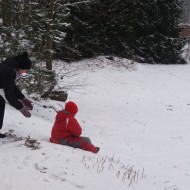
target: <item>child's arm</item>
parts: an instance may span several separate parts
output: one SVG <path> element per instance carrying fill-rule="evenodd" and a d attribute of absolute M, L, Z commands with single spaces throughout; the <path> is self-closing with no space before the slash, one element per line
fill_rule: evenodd
<path fill-rule="evenodd" d="M 67 126 L 70 132 L 73 136 L 80 136 L 82 132 L 82 128 L 80 126 L 78 122 L 75 118 L 69 118 L 69 121 Z"/>

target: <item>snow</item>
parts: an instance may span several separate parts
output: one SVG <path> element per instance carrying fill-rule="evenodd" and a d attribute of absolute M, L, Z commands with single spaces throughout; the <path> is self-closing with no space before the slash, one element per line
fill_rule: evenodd
<path fill-rule="evenodd" d="M 48 100 L 34 101 L 34 108 L 31 118 L 26 118 L 19 112 L 7 104 L 2 132 L 8 132 L 12 138 L 0 139 L 0 189 L 3 190 L 60 190 L 64 189 L 69 190 L 81 189 L 92 190 L 118 189 L 123 190 L 189 190 L 190 184 L 190 162 L 189 158 L 190 136 L 190 92 L 189 88 L 190 82 L 190 65 L 156 65 L 133 63 L 125 59 L 114 58 L 114 60 L 109 60 L 103 57 L 99 57 L 95 59 L 84 60 L 70 65 L 71 69 L 82 68 L 77 74 L 60 81 L 60 86 L 77 81 L 81 84 L 80 88 L 73 90 L 68 90 L 68 101 L 71 100 L 77 103 L 79 108 L 79 112 L 76 117 L 83 128 L 83 136 L 88 136 L 92 139 L 93 144 L 100 147 L 100 152 L 96 154 L 65 146 L 52 144 L 49 141 L 51 130 L 56 113 L 54 109 L 58 110 L 64 107 L 64 103 Z M 26 145 L 27 139 L 33 139 L 37 140 L 35 145 L 36 149 Z M 61 67 L 62 62 L 56 62 L 56 69 Z M 47 105 L 48 109 L 42 106 Z"/>

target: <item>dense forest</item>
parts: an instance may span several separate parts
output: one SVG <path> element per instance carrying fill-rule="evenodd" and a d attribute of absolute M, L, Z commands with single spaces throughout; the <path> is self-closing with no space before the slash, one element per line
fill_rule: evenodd
<path fill-rule="evenodd" d="M 46 69 L 52 70 L 52 60 L 59 59 L 69 61 L 100 55 L 107 55 L 118 56 L 136 60 L 140 62 L 169 64 L 180 63 L 184 63 L 180 56 L 181 50 L 185 39 L 179 38 L 179 25 L 182 15 L 185 20 L 184 6 L 184 2 L 178 0 L 109 0 L 26 0 L 0 0 L 0 56 L 2 59 L 6 56 L 16 54 L 26 49 L 34 59 L 46 62 Z"/>

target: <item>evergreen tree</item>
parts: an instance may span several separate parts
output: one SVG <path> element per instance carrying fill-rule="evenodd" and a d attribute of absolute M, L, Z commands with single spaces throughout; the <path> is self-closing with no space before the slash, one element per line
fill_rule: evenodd
<path fill-rule="evenodd" d="M 97 34 L 101 25 L 97 25 L 96 22 L 99 18 L 100 15 L 97 14 L 98 8 L 98 3 L 95 1 L 82 1 L 77 3 L 73 1 L 69 1 L 66 5 L 69 10 L 70 14 L 68 14 L 67 22 L 71 24 L 70 25 L 66 30 L 66 37 L 64 41 L 63 40 L 63 45 L 61 51 L 59 52 L 59 56 L 64 59 L 72 60 L 84 57 L 91 57 L 97 54 L 98 50 L 99 38 Z"/>
<path fill-rule="evenodd" d="M 131 58 L 134 53 L 143 61 L 153 63 L 176 63 L 181 62 L 179 54 L 183 43 L 179 39 L 179 29 L 178 25 L 181 12 L 181 7 L 180 0 L 113 0 L 91 0 L 87 1 L 79 0 L 78 1 L 72 0 L 1 0 L 0 5 L 2 20 L 0 30 L 0 40 L 1 44 L 0 49 L 1 56 L 6 53 L 11 54 L 11 51 L 15 53 L 24 49 L 31 50 L 32 54 L 39 60 L 45 60 L 47 69 L 52 69 L 52 60 L 56 57 L 64 59 L 68 58 L 70 60 L 85 57 L 91 57 L 97 55 L 116 55 L 124 57 Z"/>
<path fill-rule="evenodd" d="M 22 85 L 27 91 L 29 93 L 35 92 L 39 94 L 42 94 L 49 90 L 52 86 L 56 84 L 55 75 L 52 71 L 46 71 L 43 66 L 38 63 L 39 60 L 43 61 L 47 61 L 46 68 L 50 70 L 52 69 L 51 65 L 52 61 L 53 47 L 53 43 L 56 43 L 58 48 L 60 41 L 64 39 L 65 33 L 63 32 L 64 16 L 64 7 L 62 7 L 62 1 L 48 1 L 16 0 L 7 0 L 9 1 L 2 0 L 0 6 L 3 11 L 2 16 L 2 21 L 1 34 L 0 43 L 1 41 L 0 50 L 1 56 L 5 57 L 16 54 L 24 50 L 28 50 L 31 55 L 37 59 L 35 60 L 33 59 L 34 64 L 32 70 L 30 71 L 33 75 L 33 77 L 29 84 L 27 80 L 27 83 L 23 82 Z"/>
<path fill-rule="evenodd" d="M 34 0 L 29 1 L 27 9 L 29 13 L 27 17 L 25 28 L 26 34 L 32 46 L 32 51 L 35 52 L 37 58 L 41 60 L 45 60 L 46 62 L 46 68 L 50 70 L 52 69 L 52 62 L 54 54 L 53 46 L 55 43 L 57 48 L 59 47 L 61 42 L 64 38 L 65 37 L 64 28 L 67 24 L 65 21 L 66 13 L 65 15 L 65 10 L 63 2 L 65 1 L 61 0 L 50 0 L 46 1 L 42 0 Z"/>
<path fill-rule="evenodd" d="M 1 14 L 2 22 L 0 22 L 0 37 L 1 41 L 0 50 L 0 54 L 2 57 L 6 57 L 8 53 L 10 55 L 16 53 L 14 52 L 18 52 L 17 49 L 19 49 L 21 45 L 21 40 L 18 35 L 19 31 L 17 30 L 19 29 L 14 27 L 14 22 L 17 15 L 15 14 L 17 14 L 15 10 L 17 9 L 17 5 L 15 0 L 2 0 L 0 3 L 1 10 L 2 10 Z"/>
<path fill-rule="evenodd" d="M 134 48 L 137 55 L 141 57 L 144 62 L 155 63 L 163 63 L 167 64 L 174 63 L 184 63 L 180 56 L 182 47 L 183 47 L 184 43 L 179 37 L 179 20 L 181 12 L 181 3 L 177 0 L 158 0 L 144 3 L 145 7 L 144 12 L 146 14 L 141 16 L 144 18 L 148 18 L 142 21 L 141 25 L 144 30 L 144 35 L 139 36 L 135 41 L 135 43 L 130 46 Z"/>
<path fill-rule="evenodd" d="M 69 21 L 71 24 L 67 31 L 67 36 L 64 42 L 63 47 L 64 52 L 63 56 L 66 57 L 72 54 L 75 57 L 89 57 L 94 55 L 107 54 L 117 55 L 119 56 L 131 58 L 134 52 L 140 59 L 142 61 L 153 63 L 177 63 L 182 62 L 179 55 L 183 44 L 178 38 L 179 36 L 179 29 L 178 25 L 181 11 L 179 0 L 154 0 L 156 1 L 148 0 L 100 0 L 95 0 L 89 2 L 73 6 L 69 6 L 71 15 L 70 13 Z"/>

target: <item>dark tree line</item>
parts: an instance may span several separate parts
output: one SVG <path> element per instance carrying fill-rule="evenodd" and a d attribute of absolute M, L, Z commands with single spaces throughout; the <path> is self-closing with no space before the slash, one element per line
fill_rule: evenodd
<path fill-rule="evenodd" d="M 0 0 L 0 56 L 3 57 L 7 55 L 14 54 L 23 50 L 28 50 L 38 60 L 42 60 L 46 62 L 46 68 L 52 70 L 52 60 L 57 58 L 70 61 L 87 57 L 92 57 L 98 55 L 114 55 L 133 59 L 134 57 L 140 61 L 152 63 L 184 63 L 180 56 L 183 40 L 179 38 L 179 23 L 181 16 L 183 4 L 178 0 L 85 0 L 23 0 Z"/>
<path fill-rule="evenodd" d="M 95 55 L 115 55 L 130 58 L 137 57 L 139 61 L 154 63 L 163 63 L 167 64 L 172 63 L 183 63 L 180 57 L 181 49 L 184 44 L 184 40 L 179 38 L 179 25 L 181 13 L 181 3 L 177 0 L 158 0 L 154 1 L 150 0 L 99 0 L 92 1 L 87 5 L 69 6 L 70 12 L 69 22 L 72 24 L 66 31 L 67 35 L 64 42 L 64 46 L 60 55 L 67 58 L 71 53 L 74 58 L 81 57 L 91 57 Z"/>

